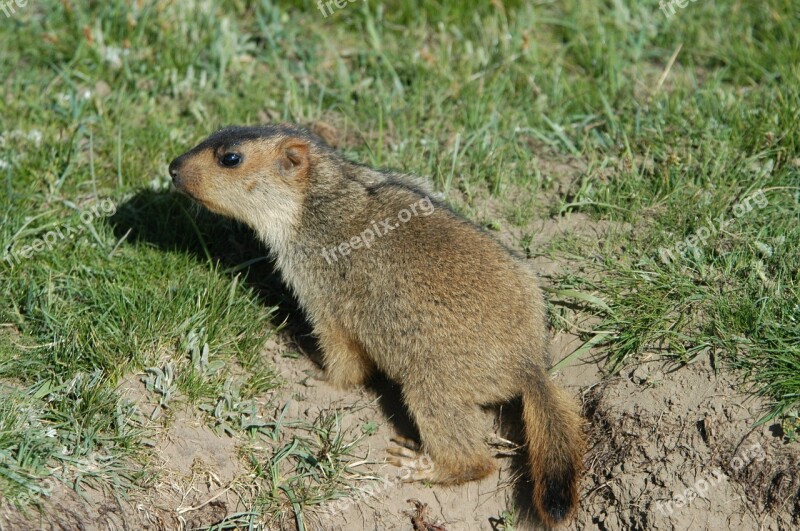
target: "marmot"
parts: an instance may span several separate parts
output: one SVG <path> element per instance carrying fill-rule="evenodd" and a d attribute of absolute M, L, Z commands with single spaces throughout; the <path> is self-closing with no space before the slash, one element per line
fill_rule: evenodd
<path fill-rule="evenodd" d="M 500 243 L 435 199 L 416 178 L 351 162 L 306 130 L 289 124 L 224 128 L 173 161 L 168 168 L 175 187 L 214 212 L 237 219 L 253 228 L 270 250 L 281 273 L 305 311 L 321 346 L 326 380 L 340 389 L 360 385 L 377 369 L 401 386 L 403 399 L 421 435 L 421 449 L 432 459 L 433 467 L 427 479 L 434 483 L 457 484 L 486 477 L 496 466 L 483 437 L 479 407 L 505 402 L 522 395 L 523 419 L 534 486 L 534 504 L 543 523 L 552 526 L 569 519 L 576 508 L 585 447 L 583 422 L 574 403 L 550 381 L 545 365 L 547 340 L 545 305 L 534 275 Z M 393 453 L 405 457 L 416 455 L 403 447 Z"/>

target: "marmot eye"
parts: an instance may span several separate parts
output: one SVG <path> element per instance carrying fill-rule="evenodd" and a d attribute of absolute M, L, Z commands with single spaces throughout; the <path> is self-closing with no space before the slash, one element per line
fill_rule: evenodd
<path fill-rule="evenodd" d="M 243 158 L 238 154 L 229 152 L 222 155 L 220 159 L 221 164 L 226 167 L 234 167 L 240 164 Z"/>

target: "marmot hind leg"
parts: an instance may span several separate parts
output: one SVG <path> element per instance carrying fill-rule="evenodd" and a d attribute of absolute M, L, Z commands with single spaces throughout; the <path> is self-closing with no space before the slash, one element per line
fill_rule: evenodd
<path fill-rule="evenodd" d="M 445 399 L 439 400 L 434 396 L 419 389 L 404 394 L 409 412 L 415 421 L 419 430 L 422 444 L 419 450 L 428 456 L 429 460 L 419 455 L 418 450 L 402 440 L 398 440 L 401 447 L 388 452 L 397 457 L 387 460 L 396 466 L 407 467 L 414 471 L 408 479 L 413 480 L 428 480 L 433 483 L 454 485 L 484 478 L 496 470 L 496 465 L 484 440 L 483 433 L 485 428 L 479 408 L 474 404 L 457 404 Z"/>
<path fill-rule="evenodd" d="M 322 352 L 324 367 L 324 379 L 334 387 L 344 390 L 363 385 L 369 378 L 375 370 L 374 363 L 367 355 L 360 343 L 339 327 L 335 325 L 319 326 L 316 331 Z"/>

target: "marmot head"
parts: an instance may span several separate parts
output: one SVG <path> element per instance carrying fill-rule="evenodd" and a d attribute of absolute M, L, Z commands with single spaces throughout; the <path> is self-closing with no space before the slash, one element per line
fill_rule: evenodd
<path fill-rule="evenodd" d="M 171 162 L 169 172 L 176 189 L 188 195 L 211 211 L 234 218 L 251 226 L 271 244 L 284 237 L 299 217 L 308 182 L 309 168 L 314 157 L 312 151 L 327 148 L 320 141 L 301 128 L 289 125 L 273 125 L 275 126 L 229 127 L 219 130 L 195 147 Z"/>

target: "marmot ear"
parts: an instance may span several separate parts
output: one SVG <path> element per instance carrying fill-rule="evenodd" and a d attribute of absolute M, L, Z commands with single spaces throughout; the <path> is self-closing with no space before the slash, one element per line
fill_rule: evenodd
<path fill-rule="evenodd" d="M 280 171 L 283 176 L 293 178 L 305 176 L 308 170 L 309 164 L 308 153 L 309 155 L 309 146 L 308 142 L 300 138 L 288 138 L 281 143 L 279 150 L 279 167 Z"/>

